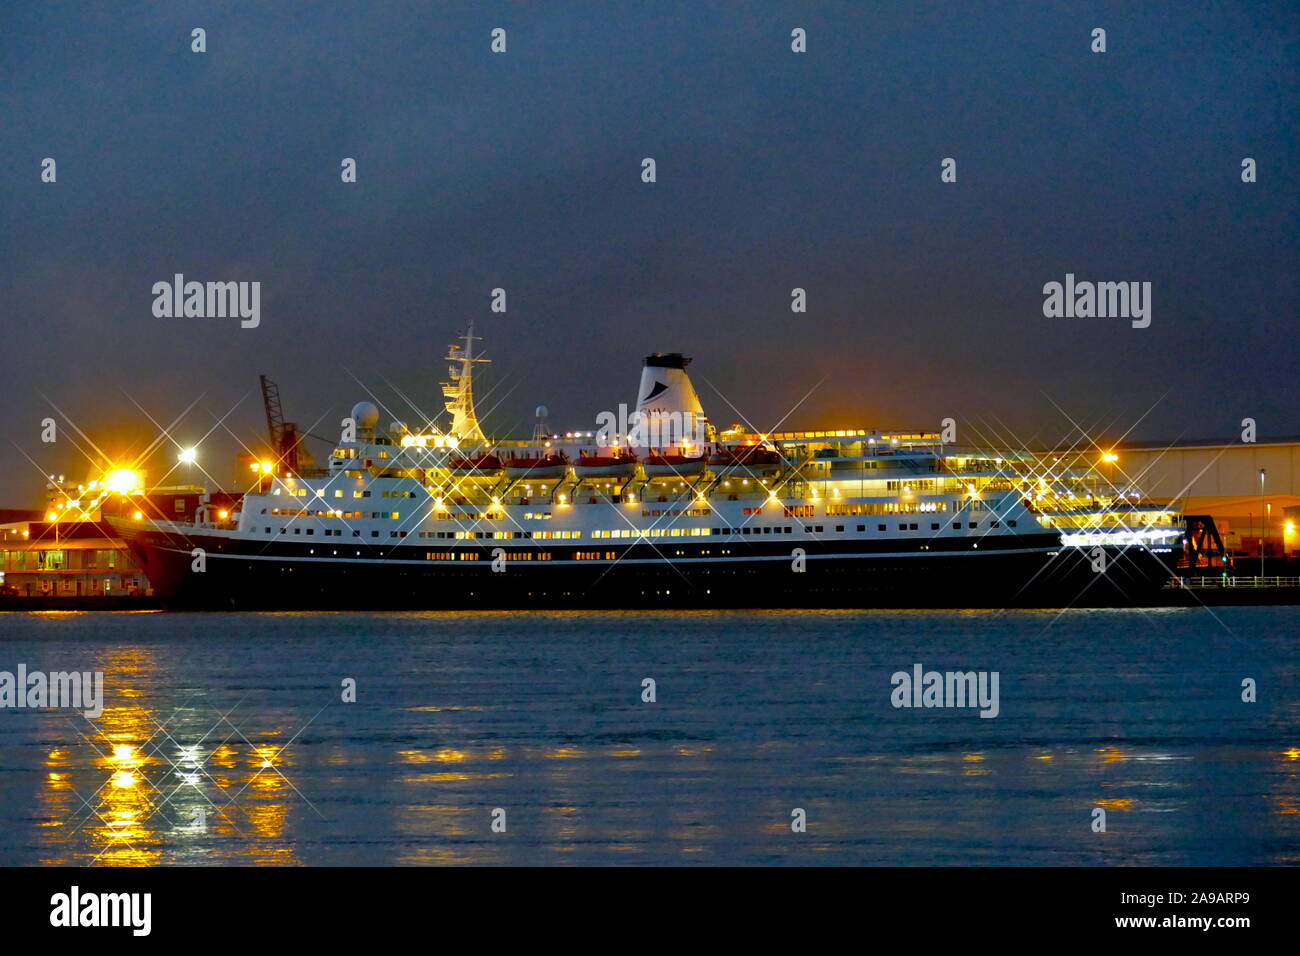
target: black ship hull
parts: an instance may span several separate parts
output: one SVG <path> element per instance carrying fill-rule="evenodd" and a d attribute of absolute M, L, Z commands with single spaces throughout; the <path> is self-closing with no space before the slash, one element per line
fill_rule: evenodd
<path fill-rule="evenodd" d="M 1061 547 L 1055 534 L 937 542 L 806 541 L 793 544 L 730 542 L 724 546 L 671 541 L 658 544 L 555 546 L 527 551 L 466 542 L 393 546 L 279 543 L 221 536 L 140 530 L 125 525 L 118 528 L 165 606 L 184 609 L 311 610 L 400 610 L 564 608 L 913 608 L 1128 607 L 1163 604 L 1162 590 L 1171 577 L 1174 555 L 1136 547 L 1081 550 Z"/>

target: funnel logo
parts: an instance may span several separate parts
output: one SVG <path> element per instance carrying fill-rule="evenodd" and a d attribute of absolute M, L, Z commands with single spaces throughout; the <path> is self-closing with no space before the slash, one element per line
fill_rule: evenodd
<path fill-rule="evenodd" d="M 655 353 L 644 360 L 638 391 L 639 400 L 633 412 L 620 403 L 618 412 L 602 412 L 597 417 L 598 441 L 601 446 L 627 445 L 633 447 L 657 449 L 681 448 L 685 452 L 710 440 L 708 424 L 698 397 L 685 370 L 692 360 L 680 353 Z"/>

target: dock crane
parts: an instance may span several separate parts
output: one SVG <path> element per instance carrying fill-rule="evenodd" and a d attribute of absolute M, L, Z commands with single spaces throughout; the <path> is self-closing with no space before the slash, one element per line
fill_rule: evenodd
<path fill-rule="evenodd" d="M 260 381 L 264 402 L 270 444 L 276 457 L 276 471 L 300 474 L 315 467 L 315 460 L 302 441 L 308 434 L 300 432 L 296 423 L 284 421 L 278 385 L 265 375 L 260 375 Z"/>

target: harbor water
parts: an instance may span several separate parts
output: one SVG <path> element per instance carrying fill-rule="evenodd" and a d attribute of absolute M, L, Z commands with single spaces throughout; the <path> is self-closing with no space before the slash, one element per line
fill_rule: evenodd
<path fill-rule="evenodd" d="M 103 672 L 103 713 L 89 718 L 74 709 L 0 708 L 0 863 L 7 865 L 698 864 L 1265 865 L 1300 861 L 1300 649 L 1294 608 L 1192 608 L 1114 611 L 258 614 L 48 612 L 0 614 L 0 672 Z M 899 707 L 893 674 L 932 671 L 997 673 L 997 714 L 984 718 L 976 707 Z"/>

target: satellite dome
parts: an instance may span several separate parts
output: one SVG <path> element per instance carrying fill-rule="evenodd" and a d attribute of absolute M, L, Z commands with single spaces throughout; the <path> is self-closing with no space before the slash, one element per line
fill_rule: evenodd
<path fill-rule="evenodd" d="M 362 401 L 353 406 L 351 415 L 358 428 L 367 429 L 373 428 L 379 419 L 379 411 L 373 403 Z"/>
<path fill-rule="evenodd" d="M 546 418 L 548 415 L 548 408 L 544 405 L 538 405 L 535 410 L 535 416 L 538 418 Z"/>

